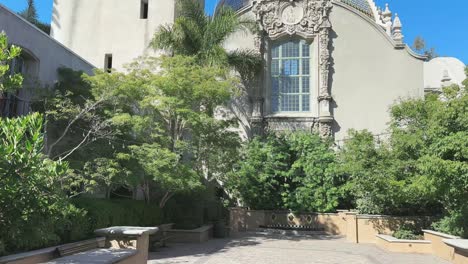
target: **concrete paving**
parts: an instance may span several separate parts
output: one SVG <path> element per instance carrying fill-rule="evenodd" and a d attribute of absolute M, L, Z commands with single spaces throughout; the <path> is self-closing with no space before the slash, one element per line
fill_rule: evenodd
<path fill-rule="evenodd" d="M 431 255 L 391 253 L 370 244 L 353 244 L 340 237 L 323 235 L 286 235 L 256 232 L 258 233 L 246 233 L 237 238 L 225 239 L 216 239 L 200 244 L 172 244 L 155 252 L 150 253 L 148 263 L 155 264 L 221 264 L 272 264 L 295 263 L 332 264 L 338 263 L 355 264 L 446 264 L 449 263 Z"/>

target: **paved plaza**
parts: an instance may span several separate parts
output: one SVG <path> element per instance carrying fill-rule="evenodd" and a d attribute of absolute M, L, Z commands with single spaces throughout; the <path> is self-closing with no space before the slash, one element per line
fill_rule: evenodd
<path fill-rule="evenodd" d="M 431 255 L 391 253 L 369 244 L 353 244 L 340 237 L 321 235 L 289 235 L 258 233 L 246 233 L 240 237 L 232 239 L 216 239 L 200 244 L 173 244 L 150 254 L 148 263 L 155 264 L 261 264 L 302 263 L 327 264 L 341 263 L 352 264 L 444 264 L 449 263 Z"/>

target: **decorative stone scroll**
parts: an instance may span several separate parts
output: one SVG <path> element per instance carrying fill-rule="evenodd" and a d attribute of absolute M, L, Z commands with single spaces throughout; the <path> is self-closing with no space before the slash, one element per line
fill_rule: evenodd
<path fill-rule="evenodd" d="M 323 27 L 330 27 L 328 16 L 332 6 L 331 0 L 253 0 L 253 11 L 256 15 L 256 19 L 260 26 L 260 28 L 266 32 L 270 38 L 274 40 L 286 35 L 298 35 L 305 38 L 314 38 Z"/>
<path fill-rule="evenodd" d="M 256 16 L 256 20 L 261 29 L 270 40 L 276 40 L 282 37 L 289 36 L 299 36 L 306 39 L 313 39 L 319 42 L 319 53 L 318 57 L 319 61 L 319 96 L 318 101 L 320 105 L 320 109 L 318 130 L 323 137 L 333 136 L 332 128 L 333 118 L 331 114 L 330 106 L 333 99 L 330 94 L 329 88 L 330 60 L 330 47 L 329 49 L 331 24 L 329 20 L 329 14 L 333 6 L 331 0 L 253 0 L 253 11 Z M 278 122 L 273 122 L 273 124 L 268 124 L 269 129 L 278 129 Z M 284 127 L 284 123 L 280 122 L 279 128 Z"/>

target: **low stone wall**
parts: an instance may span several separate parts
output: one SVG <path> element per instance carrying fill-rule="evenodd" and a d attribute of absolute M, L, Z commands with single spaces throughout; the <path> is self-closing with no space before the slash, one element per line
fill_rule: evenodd
<path fill-rule="evenodd" d="M 298 226 L 326 232 L 331 234 L 344 236 L 349 241 L 357 243 L 377 243 L 376 236 L 380 234 L 390 235 L 394 232 L 398 230 L 401 225 L 411 223 L 416 225 L 425 226 L 432 219 L 425 217 L 396 217 L 368 215 L 358 215 L 357 213 L 344 210 L 340 210 L 336 213 L 292 213 L 288 211 L 261 211 L 249 210 L 245 208 L 232 208 L 230 211 L 230 226 L 232 234 L 249 230 L 254 230 L 262 226 Z"/>
<path fill-rule="evenodd" d="M 463 240 L 457 237 L 429 230 L 424 230 L 424 240 L 400 240 L 390 236 L 403 225 L 410 224 L 422 227 L 427 226 L 434 220 L 429 217 L 397 217 L 374 215 L 360 215 L 354 212 L 342 210 L 331 214 L 307 213 L 293 213 L 286 211 L 255 211 L 244 208 L 231 208 L 230 213 L 230 227 L 233 235 L 240 232 L 257 229 L 262 226 L 277 226 L 281 227 L 294 226 L 301 228 L 310 228 L 316 230 L 322 230 L 330 234 L 339 235 L 344 237 L 349 241 L 355 243 L 371 243 L 376 244 L 385 249 L 393 252 L 410 253 L 433 254 L 441 258 L 456 264 L 468 264 L 468 240 Z"/>
<path fill-rule="evenodd" d="M 206 225 L 199 228 L 191 230 L 175 229 L 171 229 L 167 231 L 168 242 L 181 243 L 199 243 L 207 241 L 211 238 L 213 237 L 213 225 Z"/>
<path fill-rule="evenodd" d="M 56 256 L 56 251 L 57 247 L 48 247 L 50 248 L 46 248 L 17 254 L 3 257 L 0 257 L 0 264 L 30 264 L 41 263 L 49 261 L 55 258 Z"/>
<path fill-rule="evenodd" d="M 468 249 L 465 249 L 455 246 L 458 243 L 447 243 L 447 241 L 459 241 L 468 245 L 468 240 L 464 240 L 459 237 L 453 236 L 438 232 L 430 230 L 424 230 L 424 239 L 431 241 L 432 247 L 432 253 L 437 256 L 443 259 L 451 262 L 457 264 L 468 264 Z"/>
<path fill-rule="evenodd" d="M 397 239 L 391 236 L 387 235 L 377 235 L 377 245 L 387 250 L 392 252 L 407 253 L 432 254 L 432 248 L 431 241 L 425 240 L 407 240 Z"/>

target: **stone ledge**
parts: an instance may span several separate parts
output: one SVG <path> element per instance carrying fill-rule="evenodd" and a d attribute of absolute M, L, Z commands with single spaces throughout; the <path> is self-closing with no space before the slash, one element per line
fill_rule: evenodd
<path fill-rule="evenodd" d="M 431 241 L 427 240 L 414 240 L 398 239 L 394 237 L 389 235 L 384 235 L 380 234 L 376 236 L 390 243 L 402 243 L 421 244 L 431 244 Z"/>
<path fill-rule="evenodd" d="M 5 264 L 36 257 L 42 257 L 50 259 L 53 258 L 55 252 L 57 248 L 57 246 L 53 247 L 52 247 L 31 251 L 17 254 L 0 257 L 0 264 Z"/>
<path fill-rule="evenodd" d="M 425 233 L 426 233 L 437 236 L 448 239 L 460 239 L 460 237 L 456 236 L 450 235 L 443 233 L 431 230 L 421 230 Z"/>
<path fill-rule="evenodd" d="M 120 226 L 115 226 L 117 227 L 112 227 L 95 230 L 95 234 L 101 235 L 104 236 L 141 236 L 145 234 L 147 234 L 151 235 L 155 233 L 160 229 L 156 227 L 142 227 Z"/>
<path fill-rule="evenodd" d="M 173 233 L 173 232 L 182 233 L 201 233 L 209 231 L 213 228 L 213 225 L 207 225 L 194 229 L 189 230 L 181 229 L 171 229 L 167 231 Z"/>
<path fill-rule="evenodd" d="M 459 250 L 468 252 L 468 239 L 445 239 L 442 241 L 446 244 Z"/>

